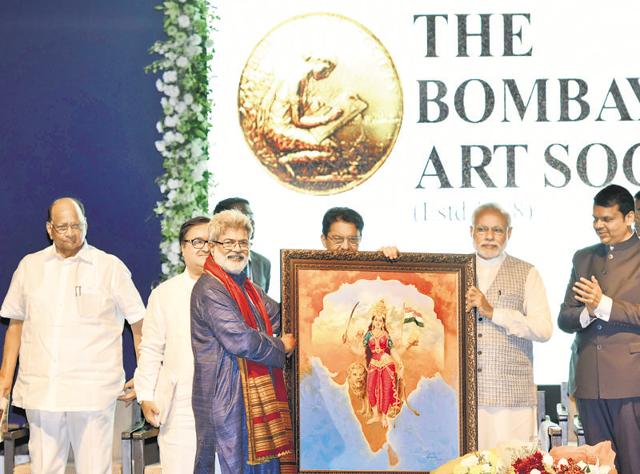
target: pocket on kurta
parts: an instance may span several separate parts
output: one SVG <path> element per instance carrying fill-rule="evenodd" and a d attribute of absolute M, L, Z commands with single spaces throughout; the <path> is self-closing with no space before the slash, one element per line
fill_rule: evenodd
<path fill-rule="evenodd" d="M 81 293 L 75 297 L 77 308 L 77 313 L 80 320 L 85 323 L 98 322 L 99 318 L 109 309 L 109 299 L 103 292 L 90 289 L 90 288 L 85 289 L 83 288 Z"/>

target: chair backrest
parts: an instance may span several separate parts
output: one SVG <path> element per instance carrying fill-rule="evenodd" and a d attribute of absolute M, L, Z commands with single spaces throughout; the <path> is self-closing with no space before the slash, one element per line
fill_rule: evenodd
<path fill-rule="evenodd" d="M 544 391 L 545 395 L 544 400 L 544 408 L 542 412 L 538 411 L 538 422 L 543 421 L 545 414 L 549 416 L 552 422 L 558 423 L 558 420 L 556 410 L 556 406 L 561 400 L 561 384 L 542 384 L 537 386 L 537 391 Z"/>

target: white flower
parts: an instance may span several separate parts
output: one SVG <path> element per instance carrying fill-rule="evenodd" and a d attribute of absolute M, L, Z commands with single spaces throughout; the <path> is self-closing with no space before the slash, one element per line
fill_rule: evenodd
<path fill-rule="evenodd" d="M 168 275 L 170 271 L 170 269 L 169 264 L 165 262 L 166 263 L 162 263 L 161 268 L 162 273 L 166 275 Z"/>
<path fill-rule="evenodd" d="M 182 101 L 180 101 L 176 103 L 175 108 L 177 113 L 180 114 L 184 113 L 186 111 L 187 107 L 187 105 Z"/>
<path fill-rule="evenodd" d="M 208 166 L 207 161 L 202 161 L 198 162 L 198 163 L 194 169 L 191 174 L 191 178 L 195 181 L 199 181 L 202 180 L 204 172 L 206 171 Z"/>
<path fill-rule="evenodd" d="M 546 453 L 545 453 L 542 460 L 544 465 L 547 466 L 553 466 L 553 462 L 554 462 L 553 458 L 550 454 Z"/>
<path fill-rule="evenodd" d="M 163 92 L 165 85 L 161 79 L 157 79 L 155 85 L 157 89 L 159 92 Z"/>
<path fill-rule="evenodd" d="M 189 57 L 191 58 L 201 53 L 201 48 L 198 46 L 190 46 L 185 49 L 185 54 Z"/>
<path fill-rule="evenodd" d="M 175 190 L 171 190 L 167 195 L 167 200 L 170 201 L 174 200 L 177 193 Z"/>
<path fill-rule="evenodd" d="M 175 107 L 178 102 L 178 99 L 175 97 L 171 97 L 168 102 L 170 106 Z"/>
<path fill-rule="evenodd" d="M 160 121 L 159 120 L 156 124 L 156 128 L 158 132 L 159 133 L 163 133 L 163 123 Z"/>
<path fill-rule="evenodd" d="M 155 141 L 155 146 L 157 150 L 161 153 L 165 151 L 166 150 L 166 146 L 164 141 Z"/>
<path fill-rule="evenodd" d="M 163 109 L 167 107 L 169 103 L 168 99 L 166 97 L 162 97 L 161 100 L 161 105 Z"/>
<path fill-rule="evenodd" d="M 541 470 L 540 472 L 539 470 L 535 468 L 530 471 L 530 474 L 541 474 Z"/>
<path fill-rule="evenodd" d="M 167 181 L 167 185 L 169 189 L 178 189 L 182 184 L 181 180 L 175 179 L 176 178 L 172 178 Z"/>
<path fill-rule="evenodd" d="M 567 466 L 569 465 L 567 459 L 563 458 L 562 458 L 558 461 L 557 466 Z"/>
<path fill-rule="evenodd" d="M 163 73 L 162 79 L 165 83 L 169 83 L 174 82 L 177 80 L 177 72 L 173 70 L 170 70 Z"/>
<path fill-rule="evenodd" d="M 460 465 L 466 467 L 470 467 L 474 466 L 478 464 L 478 458 L 473 454 L 471 454 L 461 460 Z"/>
<path fill-rule="evenodd" d="M 180 260 L 178 254 L 176 253 L 170 252 L 172 253 L 168 253 L 167 256 L 168 259 L 171 264 L 176 265 L 178 264 Z"/>
<path fill-rule="evenodd" d="M 191 142 L 191 156 L 196 159 L 201 157 L 204 153 L 203 148 L 203 144 L 201 139 L 196 139 Z"/>
<path fill-rule="evenodd" d="M 189 93 L 188 93 L 184 95 L 183 99 L 185 104 L 187 105 L 191 105 L 193 102 L 193 96 Z"/>
<path fill-rule="evenodd" d="M 191 107 L 194 112 L 197 113 L 201 112 L 202 110 L 202 105 L 201 105 L 197 103 L 193 103 Z"/>
<path fill-rule="evenodd" d="M 195 34 L 194 34 L 189 38 L 189 42 L 193 45 L 196 46 L 201 44 L 202 40 L 202 39 L 199 35 Z"/>
<path fill-rule="evenodd" d="M 191 22 L 190 21 L 189 17 L 186 15 L 180 15 L 177 20 L 178 24 L 181 28 L 187 28 L 189 27 Z"/>
<path fill-rule="evenodd" d="M 164 141 L 166 145 L 168 145 L 176 141 L 176 134 L 172 131 L 167 131 L 163 136 L 163 141 Z"/>
<path fill-rule="evenodd" d="M 178 125 L 179 121 L 178 117 L 175 115 L 171 116 L 166 116 L 164 120 L 164 125 L 171 128 L 175 127 Z"/>
<path fill-rule="evenodd" d="M 177 241 L 173 241 L 171 244 L 171 252 L 174 253 L 179 254 L 180 250 L 180 246 L 178 242 Z"/>
<path fill-rule="evenodd" d="M 175 134 L 175 141 L 177 141 L 179 143 L 184 143 L 185 139 L 185 137 L 179 132 Z"/>
<path fill-rule="evenodd" d="M 165 184 L 160 184 L 159 188 L 160 188 L 161 193 L 166 193 L 164 192 L 168 189 L 167 188 Z M 162 245 L 161 243 L 161 247 L 162 249 Z"/>
<path fill-rule="evenodd" d="M 186 68 L 188 65 L 189 67 L 189 60 L 184 56 L 180 56 L 176 61 L 176 65 L 181 68 Z"/>
<path fill-rule="evenodd" d="M 166 86 L 164 90 L 164 93 L 168 96 L 172 98 L 174 97 L 178 97 L 180 95 L 180 91 L 178 87 L 174 85 L 175 86 Z"/>

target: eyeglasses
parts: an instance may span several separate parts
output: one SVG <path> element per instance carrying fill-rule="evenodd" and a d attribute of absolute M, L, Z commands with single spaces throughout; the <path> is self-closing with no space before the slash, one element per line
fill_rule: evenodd
<path fill-rule="evenodd" d="M 190 243 L 194 249 L 199 250 L 204 249 L 205 245 L 210 241 L 199 238 L 194 238 L 196 239 L 187 240 L 189 239 L 184 239 L 183 242 L 188 243 Z"/>
<path fill-rule="evenodd" d="M 232 250 L 238 245 L 241 250 L 245 250 L 249 249 L 250 245 L 249 240 L 240 240 L 226 239 L 222 242 L 218 241 L 210 241 L 220 245 L 226 250 Z"/>
<path fill-rule="evenodd" d="M 344 242 L 346 240 L 350 246 L 357 246 L 362 238 L 358 236 L 345 237 L 336 235 L 331 235 L 326 238 L 330 241 L 330 242 L 336 245 L 342 245 Z"/>
<path fill-rule="evenodd" d="M 475 232 L 479 234 L 486 234 L 490 231 L 495 235 L 501 236 L 505 234 L 507 230 L 506 228 L 497 226 L 492 227 L 482 226 L 477 226 L 479 227 L 475 227 Z"/>
<path fill-rule="evenodd" d="M 78 231 L 83 229 L 85 224 L 83 223 L 64 224 L 58 225 L 51 223 L 51 225 L 56 232 L 60 234 L 64 234 L 65 233 L 70 229 L 74 231 Z"/>

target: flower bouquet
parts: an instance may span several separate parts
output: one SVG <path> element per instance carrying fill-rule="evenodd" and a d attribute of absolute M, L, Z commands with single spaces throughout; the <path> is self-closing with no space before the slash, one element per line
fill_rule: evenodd
<path fill-rule="evenodd" d="M 568 447 L 553 448 L 550 453 L 541 452 L 534 443 L 509 442 L 500 445 L 494 449 L 470 453 L 451 461 L 435 470 L 433 474 L 587 474 L 617 474 L 614 464 L 615 454 L 611 448 L 610 442 L 601 443 L 595 446 Z"/>

